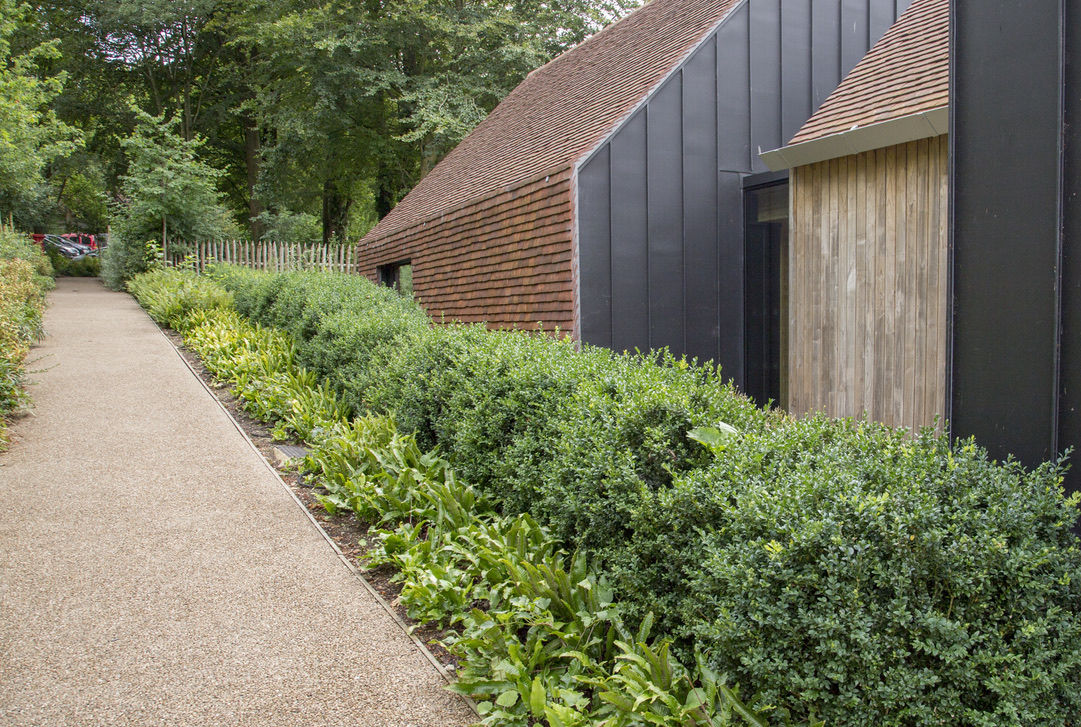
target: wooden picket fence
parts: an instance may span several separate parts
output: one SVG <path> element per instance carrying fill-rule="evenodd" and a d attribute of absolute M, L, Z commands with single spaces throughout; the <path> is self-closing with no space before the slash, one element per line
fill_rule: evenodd
<path fill-rule="evenodd" d="M 230 263 L 261 270 L 280 272 L 292 270 L 315 270 L 352 273 L 356 267 L 356 256 L 355 245 L 311 245 L 274 241 L 221 240 L 217 241 L 182 242 L 169 242 L 168 262 L 177 265 L 187 262 L 202 272 L 207 265 L 214 262 Z"/>

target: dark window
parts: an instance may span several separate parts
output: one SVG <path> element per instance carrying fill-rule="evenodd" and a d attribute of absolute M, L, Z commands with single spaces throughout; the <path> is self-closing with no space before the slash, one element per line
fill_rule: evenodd
<path fill-rule="evenodd" d="M 771 400 L 778 406 L 787 406 L 787 279 L 788 229 L 788 180 L 777 183 L 745 189 L 745 365 L 746 393 L 762 406 Z"/>
<path fill-rule="evenodd" d="M 413 293 L 412 278 L 412 267 L 410 261 L 403 261 L 381 266 L 378 268 L 380 284 L 393 288 L 405 297 L 412 297 Z"/>

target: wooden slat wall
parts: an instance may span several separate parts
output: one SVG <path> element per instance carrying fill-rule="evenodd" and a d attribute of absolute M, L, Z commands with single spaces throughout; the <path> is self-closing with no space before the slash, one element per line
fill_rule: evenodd
<path fill-rule="evenodd" d="M 946 411 L 948 142 L 945 135 L 793 169 L 791 179 L 791 202 L 788 409 L 797 415 L 819 410 L 834 416 L 861 416 L 892 425 L 915 427 L 931 424 Z"/>

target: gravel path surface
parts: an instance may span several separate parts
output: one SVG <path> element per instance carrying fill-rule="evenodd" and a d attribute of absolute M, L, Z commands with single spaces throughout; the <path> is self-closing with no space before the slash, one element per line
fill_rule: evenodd
<path fill-rule="evenodd" d="M 13 447 L 0 460 L 0 725 L 247 725 L 290 726 L 465 725 L 474 720 L 465 703 L 444 690 L 442 677 L 340 560 L 166 340 L 128 295 L 108 292 L 96 280 L 61 279 L 45 322 L 50 337 L 33 352 L 35 415 L 15 423 Z"/>

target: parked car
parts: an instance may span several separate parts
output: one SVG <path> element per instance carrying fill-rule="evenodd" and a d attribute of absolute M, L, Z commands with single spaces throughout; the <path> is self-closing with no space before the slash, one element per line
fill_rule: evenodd
<path fill-rule="evenodd" d="M 42 245 L 45 249 L 50 248 L 55 250 L 60 254 L 69 259 L 74 260 L 79 260 L 86 257 L 92 253 L 96 255 L 96 250 L 92 250 L 87 246 L 57 235 L 43 235 Z"/>
<path fill-rule="evenodd" d="M 66 233 L 59 236 L 65 239 L 85 246 L 92 250 L 97 250 L 98 246 L 94 235 L 86 233 Z"/>

